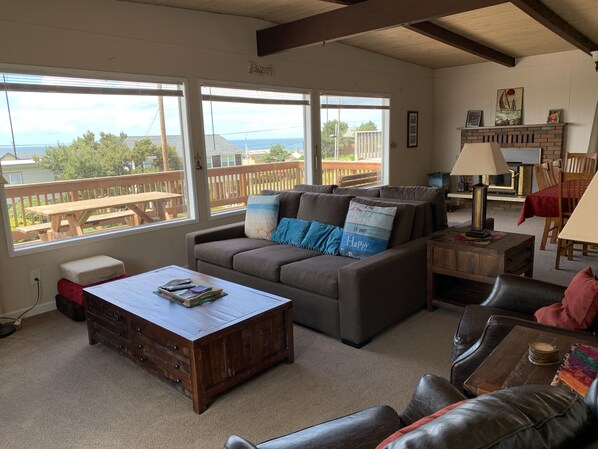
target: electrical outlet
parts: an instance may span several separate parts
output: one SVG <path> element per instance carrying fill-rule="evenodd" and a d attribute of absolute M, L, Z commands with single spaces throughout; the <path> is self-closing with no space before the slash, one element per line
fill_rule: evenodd
<path fill-rule="evenodd" d="M 39 269 L 34 269 L 36 270 L 31 270 L 29 273 L 30 279 L 30 283 L 32 286 L 36 286 L 38 282 L 41 282 L 41 274 Z M 37 282 L 36 280 L 37 278 Z"/>

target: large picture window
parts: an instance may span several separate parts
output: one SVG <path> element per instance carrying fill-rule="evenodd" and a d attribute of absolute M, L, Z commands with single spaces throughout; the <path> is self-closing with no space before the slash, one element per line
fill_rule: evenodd
<path fill-rule="evenodd" d="M 201 88 L 204 132 L 207 166 L 211 215 L 245 207 L 248 195 L 259 194 L 263 189 L 283 190 L 292 189 L 295 184 L 305 183 L 305 149 L 309 148 L 308 139 L 309 94 L 305 92 L 295 92 L 272 90 L 225 87 L 205 84 Z"/>
<path fill-rule="evenodd" d="M 390 103 L 388 98 L 323 94 L 320 98 L 322 177 L 322 184 L 335 184 L 343 186 L 363 186 L 379 184 L 387 179 L 385 163 L 388 159 L 389 137 L 388 121 Z"/>
<path fill-rule="evenodd" d="M 109 233 L 129 228 L 167 223 L 189 217 L 185 173 L 186 154 L 183 110 L 184 89 L 182 83 L 92 79 L 34 74 L 0 73 L 0 149 L 2 156 L 2 169 L 7 172 L 9 184 L 5 185 L 5 208 L 9 222 L 12 248 L 18 250 L 53 242 Z M 18 185 L 12 172 L 23 173 Z"/>

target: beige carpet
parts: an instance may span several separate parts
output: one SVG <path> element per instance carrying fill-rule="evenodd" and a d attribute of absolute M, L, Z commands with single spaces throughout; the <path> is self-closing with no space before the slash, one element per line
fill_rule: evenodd
<path fill-rule="evenodd" d="M 194 415 L 190 400 L 130 362 L 100 345 L 88 346 L 85 324 L 73 322 L 56 311 L 26 319 L 22 330 L 0 341 L 0 446 L 5 449 L 22 448 L 194 448 L 221 448 L 228 435 L 235 433 L 257 442 L 373 405 L 386 403 L 400 410 L 405 406 L 419 377 L 427 371 L 449 377 L 452 337 L 460 314 L 444 310 L 422 311 L 381 334 L 360 351 L 313 331 L 295 325 L 295 364 L 280 365 L 250 380 L 215 400 L 203 415 Z M 563 270 L 554 272 L 554 244 L 546 251 L 536 251 L 535 277 L 566 285 L 577 271 L 588 264 L 597 264 L 595 255 L 563 262 Z M 517 212 L 492 212 L 498 230 L 535 234 L 537 250 L 544 219 L 534 218 L 517 227 Z M 452 220 L 468 220 L 470 212 L 462 211 L 450 214 Z"/>
<path fill-rule="evenodd" d="M 27 319 L 22 331 L 0 341 L 0 395 L 2 402 L 0 413 L 0 444 L 4 449 L 23 448 L 221 448 L 229 434 L 236 433 L 256 442 L 284 433 L 373 405 L 386 403 L 399 409 L 405 406 L 419 377 L 427 371 L 449 376 L 452 334 L 458 321 L 458 314 L 443 309 L 430 313 L 423 310 L 383 334 L 361 350 L 354 349 L 313 331 L 295 325 L 295 363 L 279 365 L 217 398 L 202 415 L 194 414 L 190 400 L 127 360 L 101 345 L 88 346 L 85 324 L 73 322 L 56 311 Z"/>

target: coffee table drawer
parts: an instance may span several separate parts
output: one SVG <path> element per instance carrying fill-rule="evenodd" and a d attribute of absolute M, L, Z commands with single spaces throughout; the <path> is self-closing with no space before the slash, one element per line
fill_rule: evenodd
<path fill-rule="evenodd" d="M 158 354 L 145 350 L 141 350 L 136 347 L 134 347 L 132 351 L 132 359 L 140 366 L 165 380 L 173 383 L 179 385 L 190 392 L 192 389 L 192 384 L 190 374 L 181 369 L 177 369 L 164 363 Z M 187 364 L 186 370 L 187 372 L 189 367 Z"/>
<path fill-rule="evenodd" d="M 94 340 L 114 349 L 127 357 L 130 353 L 130 346 L 128 341 L 124 338 L 118 337 L 115 333 L 96 322 L 88 322 L 88 331 L 90 335 Z"/>
<path fill-rule="evenodd" d="M 132 317 L 131 324 L 133 334 L 133 338 L 137 334 L 142 335 L 150 339 L 169 350 L 182 355 L 188 358 L 190 357 L 190 352 L 189 343 L 184 339 L 168 331 L 139 318 Z"/>
<path fill-rule="evenodd" d="M 117 321 L 110 318 L 105 315 L 101 314 L 92 313 L 89 309 L 87 312 L 87 320 L 95 323 L 113 334 L 114 337 L 121 337 L 124 339 L 128 339 L 128 328 L 126 324 L 127 319 Z"/>
<path fill-rule="evenodd" d="M 123 326 L 126 326 L 128 322 L 127 315 L 121 309 L 110 304 L 88 295 L 83 295 L 86 299 L 87 311 L 90 312 L 99 317 L 103 317 L 111 321 L 121 322 Z"/>

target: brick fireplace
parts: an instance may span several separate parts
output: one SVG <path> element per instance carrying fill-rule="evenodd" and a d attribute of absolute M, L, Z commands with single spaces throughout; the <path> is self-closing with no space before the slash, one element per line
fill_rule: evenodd
<path fill-rule="evenodd" d="M 566 123 L 556 124 L 521 125 L 471 128 L 461 128 L 461 147 L 466 143 L 498 142 L 502 149 L 509 149 L 510 154 L 516 154 L 516 149 L 540 149 L 540 161 L 544 162 L 552 160 L 563 159 L 565 155 L 564 147 Z M 489 193 L 488 198 L 488 210 L 496 210 L 515 209 L 520 210 L 521 204 L 524 200 L 524 196 L 511 196 Z M 452 198 L 459 198 L 459 205 L 469 205 L 471 201 L 457 194 L 448 194 Z"/>

